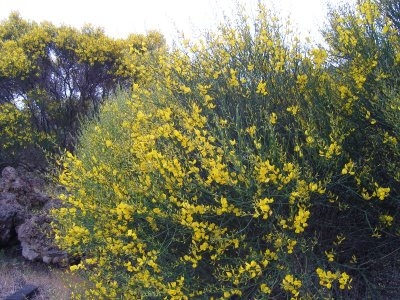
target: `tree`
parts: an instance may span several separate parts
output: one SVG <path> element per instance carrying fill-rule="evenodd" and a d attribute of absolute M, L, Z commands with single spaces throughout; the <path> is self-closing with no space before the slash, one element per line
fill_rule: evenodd
<path fill-rule="evenodd" d="M 394 25 L 400 33 L 400 2 L 397 0 L 379 0 L 378 3 L 386 16 L 392 21 Z"/>
<path fill-rule="evenodd" d="M 117 88 L 129 89 L 134 81 L 140 80 L 141 74 L 144 70 L 138 68 L 145 54 L 155 54 L 165 47 L 165 41 L 161 34 L 152 31 L 147 35 L 132 35 L 126 39 L 113 39 L 105 35 L 102 29 L 87 25 L 80 30 L 67 26 L 58 27 L 48 22 L 37 23 L 24 20 L 16 13 L 12 13 L 7 20 L 0 23 L 0 103 L 12 103 L 29 111 L 32 124 L 36 130 L 56 135 L 59 146 L 73 150 L 75 143 L 75 138 L 79 130 L 81 119 L 94 116 L 98 113 L 101 103 L 115 92 Z"/>

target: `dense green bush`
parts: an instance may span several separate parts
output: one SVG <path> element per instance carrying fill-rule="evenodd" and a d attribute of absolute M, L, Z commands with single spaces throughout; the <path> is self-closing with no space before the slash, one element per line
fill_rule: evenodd
<path fill-rule="evenodd" d="M 331 25 L 325 33 L 329 48 L 302 46 L 289 29 L 261 6 L 256 20 L 250 22 L 244 14 L 232 25 L 222 25 L 217 33 L 209 33 L 203 41 L 195 44 L 184 41 L 182 47 L 145 65 L 149 77 L 143 85 L 134 84 L 132 96 L 121 94 L 102 108 L 98 122 L 90 123 L 84 128 L 76 155 L 67 153 L 60 163 L 64 166 L 59 180 L 69 191 L 62 197 L 69 206 L 53 211 L 59 221 L 54 225 L 60 246 L 84 258 L 70 270 L 85 270 L 94 286 L 88 286 L 86 297 L 101 298 L 211 299 L 239 297 L 244 299 L 277 298 L 339 298 L 373 296 L 385 279 L 382 271 L 380 278 L 374 278 L 376 271 L 390 268 L 399 247 L 398 207 L 399 193 L 399 124 L 400 110 L 397 80 L 400 60 L 399 36 L 392 24 L 380 14 L 372 1 L 361 1 L 356 11 L 342 10 L 331 14 Z"/>

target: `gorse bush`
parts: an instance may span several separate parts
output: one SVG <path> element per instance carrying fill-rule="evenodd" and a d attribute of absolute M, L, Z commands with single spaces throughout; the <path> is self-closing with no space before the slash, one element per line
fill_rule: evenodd
<path fill-rule="evenodd" d="M 54 136 L 36 130 L 32 125 L 30 115 L 26 110 L 20 109 L 15 105 L 10 103 L 6 103 L 1 105 L 0 106 L 0 129 L 1 127 L 0 136 L 0 166 L 2 165 L 13 164 L 17 162 L 26 161 L 26 159 L 20 157 L 23 153 L 27 149 L 39 151 L 38 148 L 49 150 L 53 149 L 54 145 Z"/>
<path fill-rule="evenodd" d="M 5 104 L 0 106 L 1 126 L 2 129 L 1 134 L 2 148 L 5 149 L 12 148 L 23 147 L 34 142 L 34 134 L 31 129 L 29 125 L 30 125 L 29 115 L 18 109 L 15 105 L 11 104 Z M 22 131 L 25 134 L 21 134 Z"/>
<path fill-rule="evenodd" d="M 147 80 L 134 85 L 132 95 L 121 94 L 103 106 L 98 121 L 89 123 L 84 128 L 76 154 L 67 153 L 61 161 L 63 171 L 59 179 L 69 192 L 61 196 L 67 205 L 52 212 L 57 218 L 55 228 L 60 246 L 72 253 L 82 257 L 82 261 L 70 269 L 85 271 L 92 283 L 83 297 L 100 298 L 200 299 L 339 298 L 372 294 L 384 278 L 374 279 L 375 271 L 390 265 L 398 248 L 399 152 L 399 96 L 396 83 L 399 67 L 399 35 L 389 21 L 380 15 L 374 2 L 362 1 L 356 11 L 346 10 L 331 13 L 331 27 L 325 32 L 328 48 L 301 45 L 289 28 L 260 5 L 258 17 L 251 23 L 243 13 L 234 24 L 222 25 L 217 32 L 208 34 L 204 40 L 194 44 L 184 41 L 182 48 L 146 61 Z"/>

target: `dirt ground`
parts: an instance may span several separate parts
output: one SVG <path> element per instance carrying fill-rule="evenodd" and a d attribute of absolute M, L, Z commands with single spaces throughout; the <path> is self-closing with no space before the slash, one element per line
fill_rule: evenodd
<path fill-rule="evenodd" d="M 43 263 L 27 261 L 21 257 L 19 247 L 16 246 L 10 249 L 0 249 L 0 299 L 4 299 L 20 289 L 27 284 L 35 285 L 39 287 L 39 294 L 33 299 L 38 300 L 64 300 L 71 299 L 71 285 L 79 284 L 79 281 L 76 276 L 70 274 L 64 269 L 60 269 L 46 265 Z"/>

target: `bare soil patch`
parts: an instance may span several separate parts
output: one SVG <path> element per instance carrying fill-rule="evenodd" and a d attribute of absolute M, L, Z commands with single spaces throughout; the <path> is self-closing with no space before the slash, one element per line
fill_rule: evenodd
<path fill-rule="evenodd" d="M 71 299 L 72 290 L 71 286 L 78 285 L 82 280 L 75 275 L 71 274 L 65 269 L 59 269 L 40 262 L 30 262 L 21 257 L 21 250 L 19 246 L 0 250 L 0 299 L 4 299 L 20 289 L 27 284 L 32 284 L 39 287 L 39 293 L 33 300 L 64 300 Z"/>

